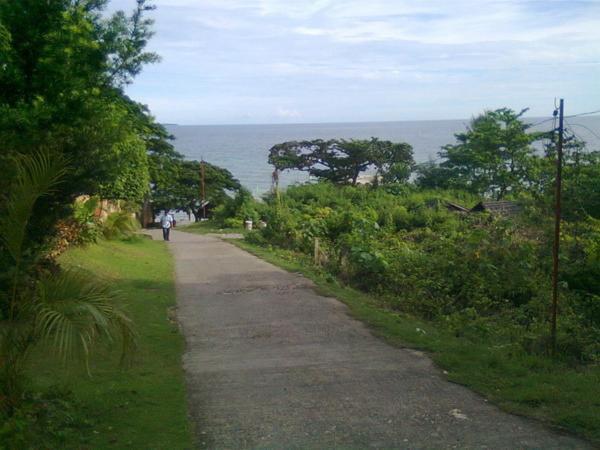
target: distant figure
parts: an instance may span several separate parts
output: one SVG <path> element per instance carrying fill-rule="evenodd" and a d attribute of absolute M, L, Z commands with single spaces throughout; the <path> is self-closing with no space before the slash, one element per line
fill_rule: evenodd
<path fill-rule="evenodd" d="M 170 229 L 174 222 L 174 219 L 172 215 L 167 212 L 166 209 L 161 217 L 161 224 L 163 232 L 163 238 L 165 241 L 169 241 Z"/>

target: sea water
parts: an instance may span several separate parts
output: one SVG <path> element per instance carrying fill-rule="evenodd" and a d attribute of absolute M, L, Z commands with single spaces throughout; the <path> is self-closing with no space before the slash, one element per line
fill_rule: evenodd
<path fill-rule="evenodd" d="M 267 162 L 269 150 L 272 146 L 286 141 L 322 139 L 368 139 L 372 137 L 395 142 L 408 142 L 413 148 L 415 161 L 420 162 L 437 159 L 442 146 L 455 143 L 454 133 L 464 132 L 470 120 L 446 120 L 442 121 L 423 121 L 344 123 L 255 125 L 166 125 L 167 129 L 176 138 L 173 142 L 176 149 L 188 159 L 203 160 L 227 169 L 247 188 L 257 197 L 270 189 L 273 169 Z M 585 116 L 568 119 L 568 125 L 579 137 L 588 143 L 588 150 L 600 150 L 600 116 Z M 307 174 L 296 171 L 282 173 L 279 181 L 282 186 L 307 180 Z M 536 131 L 550 130 L 554 123 L 550 120 L 532 128 Z M 544 118 L 526 119 L 533 124 L 544 120 Z"/>

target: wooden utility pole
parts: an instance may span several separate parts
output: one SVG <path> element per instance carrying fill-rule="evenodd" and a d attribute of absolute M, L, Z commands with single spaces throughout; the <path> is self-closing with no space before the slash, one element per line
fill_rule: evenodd
<path fill-rule="evenodd" d="M 206 213 L 205 192 L 205 164 L 202 158 L 201 163 L 200 170 L 201 186 L 200 184 L 201 192 L 201 198 L 202 214 L 202 218 L 206 220 Z"/>
<path fill-rule="evenodd" d="M 559 259 L 560 228 L 561 216 L 561 201 L 562 179 L 563 136 L 564 126 L 564 100 L 560 98 L 559 111 L 558 141 L 557 150 L 555 194 L 555 227 L 553 251 L 553 270 L 552 285 L 553 291 L 552 306 L 551 329 L 551 349 L 553 357 L 556 353 L 557 312 L 558 304 L 558 281 Z"/>

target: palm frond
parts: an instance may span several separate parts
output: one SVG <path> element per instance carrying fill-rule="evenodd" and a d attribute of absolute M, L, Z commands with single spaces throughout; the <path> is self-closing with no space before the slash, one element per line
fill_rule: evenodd
<path fill-rule="evenodd" d="M 82 271 L 68 269 L 59 274 L 41 278 L 37 283 L 35 301 L 32 305 L 34 313 L 35 332 L 40 341 L 49 344 L 64 361 L 80 354 L 87 366 L 94 345 L 99 341 L 112 341 L 119 340 L 122 344 L 122 362 L 131 355 L 135 347 L 135 334 L 132 323 L 120 306 L 121 296 L 107 285 L 92 278 Z"/>
<path fill-rule="evenodd" d="M 35 203 L 39 198 L 49 194 L 54 190 L 66 173 L 66 164 L 64 158 L 57 156 L 53 156 L 45 152 L 40 152 L 31 156 L 25 155 L 16 160 L 16 172 L 5 207 L 4 215 L 0 219 L 0 237 L 9 253 L 17 263 L 21 258 L 27 226 L 32 214 Z"/>
<path fill-rule="evenodd" d="M 106 239 L 114 239 L 129 235 L 139 226 L 131 215 L 131 214 L 125 211 L 118 212 L 114 212 L 108 216 L 103 226 L 103 233 Z"/>

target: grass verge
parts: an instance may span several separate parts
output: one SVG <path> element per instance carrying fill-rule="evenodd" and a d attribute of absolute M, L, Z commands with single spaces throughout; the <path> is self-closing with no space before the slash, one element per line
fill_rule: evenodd
<path fill-rule="evenodd" d="M 183 231 L 192 233 L 197 234 L 241 234 L 246 231 L 242 228 L 222 228 L 218 226 L 211 220 L 206 221 L 193 223 L 185 226 L 177 227 L 177 231 Z"/>
<path fill-rule="evenodd" d="M 600 445 L 600 367 L 574 367 L 539 356 L 527 354 L 517 349 L 498 346 L 490 339 L 458 337 L 438 325 L 386 309 L 384 302 L 377 298 L 340 284 L 329 274 L 312 264 L 311 258 L 305 255 L 272 247 L 263 247 L 240 240 L 230 240 L 231 243 L 267 261 L 290 271 L 299 272 L 314 281 L 323 295 L 335 297 L 347 305 L 353 316 L 369 325 L 374 333 L 393 345 L 401 347 L 406 346 L 427 351 L 439 367 L 444 369 L 449 380 L 466 386 L 483 395 L 506 411 L 536 418 L 557 428 L 581 435 Z"/>
<path fill-rule="evenodd" d="M 118 362 L 118 351 L 111 352 L 109 348 L 100 348 L 91 361 L 91 377 L 87 376 L 82 367 L 66 368 L 43 354 L 35 355 L 29 374 L 37 390 L 44 392 L 52 391 L 57 384 L 61 390 L 70 390 L 75 404 L 70 422 L 72 426 L 59 430 L 59 436 L 52 436 L 63 441 L 62 448 L 95 448 L 183 449 L 192 447 L 191 433 L 187 418 L 184 381 L 181 363 L 184 341 L 172 317 L 175 304 L 172 259 L 164 243 L 136 237 L 128 241 L 105 241 L 88 247 L 72 249 L 60 258 L 64 267 L 75 266 L 91 272 L 108 282 L 123 294 L 127 312 L 134 321 L 139 337 L 138 348 L 132 368 L 120 370 Z M 39 448 L 49 448 L 50 442 L 41 442 Z"/>

